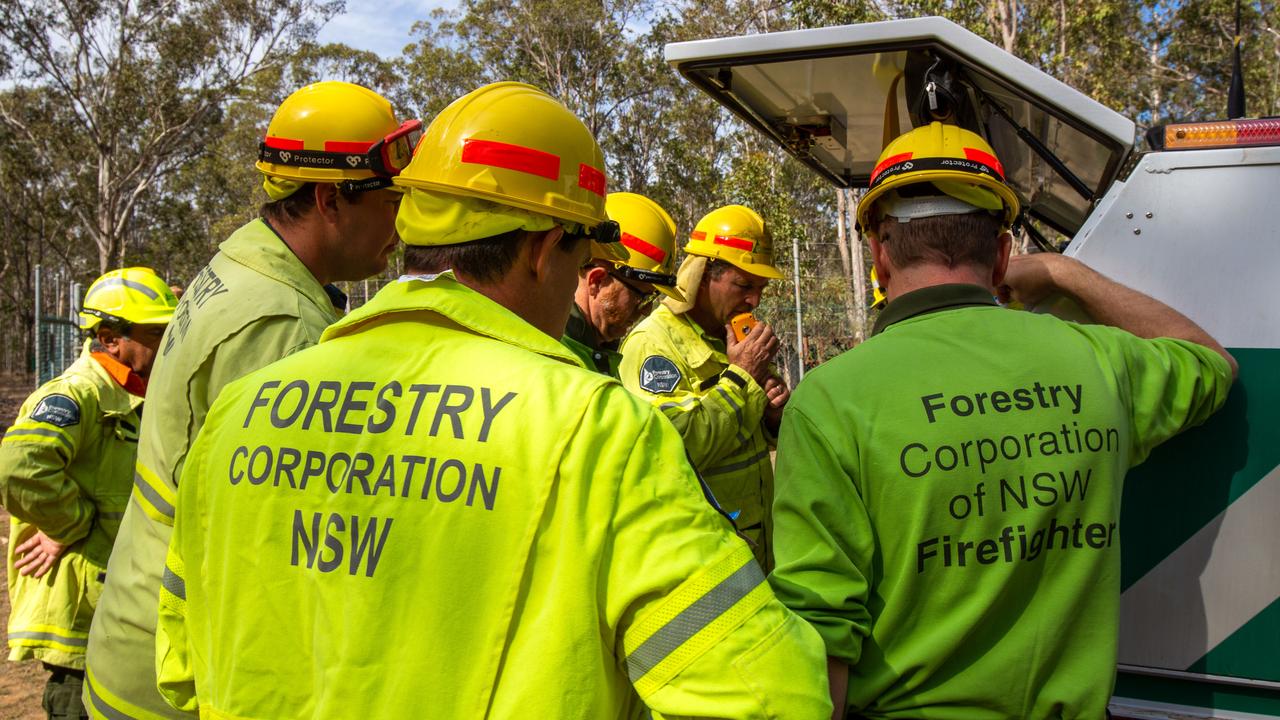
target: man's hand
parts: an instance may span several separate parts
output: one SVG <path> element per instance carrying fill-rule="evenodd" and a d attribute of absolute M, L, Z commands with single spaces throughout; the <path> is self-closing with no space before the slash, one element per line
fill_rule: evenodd
<path fill-rule="evenodd" d="M 1077 261 L 1056 253 L 1036 253 L 1011 257 L 1004 280 L 998 291 L 1001 302 L 1017 301 L 1028 307 L 1037 305 L 1050 295 L 1061 290 L 1054 272 L 1062 273 L 1070 265 Z"/>
<path fill-rule="evenodd" d="M 731 327 L 726 324 L 726 354 L 730 363 L 736 365 L 744 370 L 763 388 L 771 376 L 770 365 L 779 348 L 779 341 L 769 325 L 762 322 L 754 327 L 742 342 L 737 342 Z"/>
<path fill-rule="evenodd" d="M 21 544 L 14 551 L 18 557 L 13 566 L 23 575 L 28 575 L 34 578 L 41 578 L 53 567 L 67 546 L 51 539 L 40 530 Z"/>
<path fill-rule="evenodd" d="M 791 396 L 791 392 L 784 382 L 776 376 L 770 376 L 764 385 L 766 397 L 766 404 L 763 417 L 767 428 L 776 436 L 778 432 L 786 404 Z"/>
<path fill-rule="evenodd" d="M 1005 278 L 998 291 L 1002 301 L 1016 300 L 1033 307 L 1052 293 L 1061 293 L 1073 299 L 1088 316 L 1098 323 L 1119 328 L 1143 338 L 1169 337 L 1197 343 L 1219 353 L 1230 365 L 1234 377 L 1239 373 L 1236 361 L 1213 337 L 1180 312 L 1157 300 L 1107 278 L 1078 260 L 1054 253 L 1034 253 L 1010 258 Z"/>

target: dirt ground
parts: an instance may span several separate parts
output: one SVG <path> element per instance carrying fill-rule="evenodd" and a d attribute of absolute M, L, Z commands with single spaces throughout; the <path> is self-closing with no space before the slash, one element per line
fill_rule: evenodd
<path fill-rule="evenodd" d="M 46 717 L 41 706 L 42 692 L 47 676 L 37 661 L 26 661 L 19 663 L 0 661 L 0 720 L 39 720 Z M 11 425 L 23 400 L 35 387 L 30 377 L 10 375 L 0 375 L 0 433 Z M 0 548 L 7 558 L 9 515 L 0 508 Z M 7 579 L 4 573 L 0 573 L 0 584 L 5 585 L 0 595 L 0 617 L 7 621 L 9 610 Z M 7 642 L 4 650 L 7 657 Z"/>

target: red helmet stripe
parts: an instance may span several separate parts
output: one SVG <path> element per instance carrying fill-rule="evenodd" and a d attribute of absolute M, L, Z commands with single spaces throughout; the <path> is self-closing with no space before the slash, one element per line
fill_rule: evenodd
<path fill-rule="evenodd" d="M 732 236 L 718 235 L 714 237 L 713 244 L 725 246 L 750 252 L 754 250 L 754 243 L 749 240 Z"/>
<path fill-rule="evenodd" d="M 266 136 L 263 143 L 270 148 L 284 150 L 302 150 L 305 148 L 303 140 L 299 140 L 272 136 Z"/>
<path fill-rule="evenodd" d="M 621 238 L 621 242 L 624 246 L 637 252 L 653 260 L 658 263 L 662 263 L 665 259 L 667 254 L 664 250 L 638 237 L 622 231 Z"/>
<path fill-rule="evenodd" d="M 706 233 L 703 231 L 698 231 L 694 230 L 690 236 L 691 240 L 706 241 Z"/>
<path fill-rule="evenodd" d="M 349 141 L 325 141 L 324 148 L 325 152 L 344 153 L 353 153 L 364 154 L 373 144 L 373 142 Z"/>
<path fill-rule="evenodd" d="M 964 151 L 966 159 L 986 165 L 994 169 L 1001 179 L 1005 179 L 1004 170 L 999 160 L 994 156 L 979 149 L 966 147 Z"/>
<path fill-rule="evenodd" d="M 478 164 L 530 174 L 552 180 L 558 180 L 560 176 L 560 158 L 556 155 L 532 148 L 495 141 L 468 139 L 464 142 L 461 160 L 464 163 Z"/>
<path fill-rule="evenodd" d="M 880 173 L 887 168 L 901 162 L 911 159 L 914 153 L 906 152 L 888 157 L 876 165 L 870 177 L 869 183 L 873 185 Z"/>
<path fill-rule="evenodd" d="M 578 184 L 581 188 L 585 189 L 598 195 L 604 197 L 606 193 L 606 177 L 604 173 L 594 167 L 584 164 L 580 164 Z"/>

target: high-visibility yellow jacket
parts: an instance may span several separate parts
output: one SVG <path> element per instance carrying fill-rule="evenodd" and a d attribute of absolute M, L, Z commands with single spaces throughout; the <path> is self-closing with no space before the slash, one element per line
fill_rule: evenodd
<path fill-rule="evenodd" d="M 766 398 L 762 387 L 744 370 L 729 363 L 721 340 L 709 337 L 687 314 L 674 314 L 664 303 L 638 324 L 622 343 L 621 380 L 630 391 L 649 400 L 669 419 L 683 437 L 690 460 L 712 491 L 718 504 L 733 519 L 740 532 L 752 542 L 757 557 L 766 569 L 771 568 L 770 538 L 772 525 L 769 515 L 773 494 L 773 469 L 770 455 L 775 439 L 762 423 Z"/>
<path fill-rule="evenodd" d="M 217 718 L 638 718 L 645 703 L 668 717 L 829 718 L 824 656 L 814 631 L 778 604 L 747 547 L 705 502 L 677 435 L 666 421 L 608 377 L 582 369 L 560 343 L 447 275 L 395 282 L 327 332 L 321 344 L 228 385 L 192 449 L 184 474 L 161 600 L 157 645 L 161 690 L 177 705 Z"/>
<path fill-rule="evenodd" d="M 40 387 L 24 403 L 0 445 L 0 502 L 12 514 L 8 550 L 8 586 L 11 604 L 8 632 L 11 660 L 34 658 L 53 665 L 83 670 L 90 623 L 102 586 L 102 577 L 130 491 L 138 440 L 140 397 L 127 392 L 90 353 L 87 344 L 82 354 L 62 375 Z M 51 570 L 39 580 L 16 572 L 14 549 L 38 530 L 68 546 Z"/>
<path fill-rule="evenodd" d="M 90 637 L 85 703 L 93 717 L 185 717 L 168 706 L 156 690 L 154 653 L 156 608 L 176 498 L 176 485 L 190 446 L 216 396 L 227 383 L 318 341 L 323 328 L 336 319 L 330 300 L 314 277 L 264 221 L 256 220 L 240 228 L 220 246 L 220 251 L 189 285 L 165 334 L 150 380 L 148 408 L 144 418 L 134 488 L 108 568 L 108 579 Z"/>

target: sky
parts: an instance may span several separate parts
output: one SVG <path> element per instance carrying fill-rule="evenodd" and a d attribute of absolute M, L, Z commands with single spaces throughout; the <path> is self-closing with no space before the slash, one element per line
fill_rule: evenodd
<path fill-rule="evenodd" d="M 457 6 L 459 0 L 348 0 L 346 10 L 331 20 L 319 33 L 317 40 L 322 43 L 341 43 L 360 49 L 375 52 L 385 58 L 397 57 L 411 40 L 410 30 L 415 21 L 426 20 L 432 10 L 439 7 L 452 8 Z"/>

